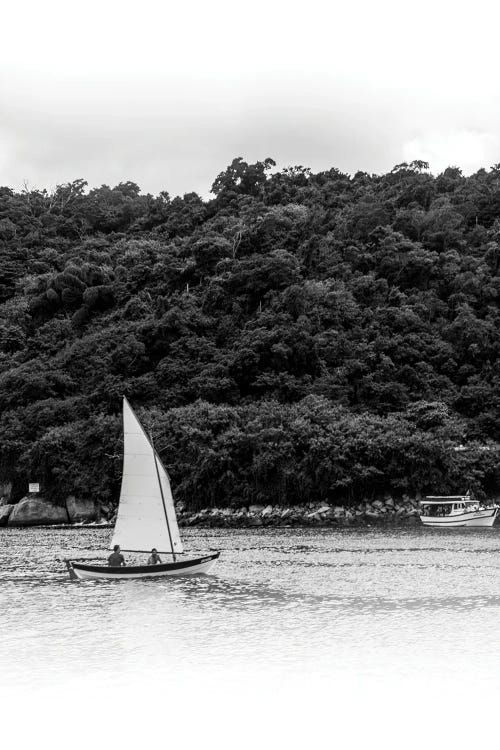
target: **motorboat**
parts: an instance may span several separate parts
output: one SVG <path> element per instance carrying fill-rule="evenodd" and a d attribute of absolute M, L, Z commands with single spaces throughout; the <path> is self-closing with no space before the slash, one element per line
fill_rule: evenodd
<path fill-rule="evenodd" d="M 427 496 L 420 503 L 420 518 L 424 526 L 443 527 L 489 527 L 493 525 L 498 512 L 499 506 L 493 503 L 489 504 L 481 503 L 474 499 L 469 491 L 464 495 L 436 496 Z"/>

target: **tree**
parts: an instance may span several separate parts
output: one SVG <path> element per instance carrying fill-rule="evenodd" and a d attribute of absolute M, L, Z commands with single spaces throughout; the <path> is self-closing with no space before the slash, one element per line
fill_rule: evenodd
<path fill-rule="evenodd" d="M 51 497 L 61 501 L 73 491 L 116 500 L 120 461 L 108 458 L 120 453 L 120 399 L 126 393 L 145 420 L 154 423 L 160 450 L 173 475 L 180 499 L 193 506 L 263 502 L 301 503 L 323 500 L 353 503 L 385 493 L 454 491 L 465 483 L 486 494 L 499 491 L 498 450 L 500 415 L 500 178 L 498 165 L 466 177 L 453 166 L 434 178 L 422 160 L 399 164 L 389 174 L 346 174 L 334 168 L 317 173 L 300 165 L 279 170 L 271 159 L 250 163 L 239 157 L 217 176 L 209 201 L 194 193 L 147 195 L 133 182 L 90 188 L 81 178 L 51 190 L 0 188 L 0 481 L 12 481 L 18 498 L 29 472 L 41 477 Z"/>
<path fill-rule="evenodd" d="M 258 161 L 253 164 L 249 164 L 240 157 L 234 159 L 224 172 L 221 172 L 216 178 L 211 188 L 211 192 L 221 201 L 225 203 L 229 202 L 239 195 L 257 196 L 261 194 L 265 185 L 267 178 L 267 174 L 276 164 L 271 158 L 267 158 L 263 161 Z"/>

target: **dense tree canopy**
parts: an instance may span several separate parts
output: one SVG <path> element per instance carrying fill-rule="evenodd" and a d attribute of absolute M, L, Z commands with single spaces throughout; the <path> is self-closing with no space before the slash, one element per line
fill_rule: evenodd
<path fill-rule="evenodd" d="M 41 482 L 46 493 L 57 501 L 73 493 L 115 501 L 121 469 L 120 400 L 125 393 L 157 436 L 158 447 L 173 476 L 178 497 L 192 507 L 247 504 L 253 502 L 352 501 L 385 493 L 474 490 L 490 494 L 499 491 L 500 393 L 500 165 L 467 177 L 453 167 L 434 178 L 423 161 L 399 164 L 388 175 L 344 174 L 335 169 L 316 174 L 300 166 L 277 171 L 271 158 L 251 165 L 239 158 L 215 178 L 210 201 L 193 193 L 178 197 L 144 195 L 133 181 L 92 189 L 82 179 L 47 191 L 0 189 L 0 481 L 12 481 L 16 498 L 25 492 L 28 480 Z"/>

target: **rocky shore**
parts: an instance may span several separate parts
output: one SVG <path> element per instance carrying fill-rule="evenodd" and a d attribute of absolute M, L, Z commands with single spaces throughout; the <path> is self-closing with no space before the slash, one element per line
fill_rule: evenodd
<path fill-rule="evenodd" d="M 246 508 L 218 508 L 204 509 L 197 512 L 186 511 L 179 503 L 177 510 L 179 525 L 187 527 L 260 527 L 264 526 L 279 527 L 302 526 L 345 526 L 364 525 L 376 523 L 407 524 L 419 521 L 418 498 L 412 499 L 406 496 L 397 501 L 391 497 L 347 506 L 322 503 L 312 503 L 294 506 L 260 505 L 251 505 Z"/>
<path fill-rule="evenodd" d="M 376 523 L 407 524 L 418 521 L 418 498 L 404 497 L 398 500 L 388 496 L 383 499 L 358 503 L 350 506 L 324 503 L 311 503 L 293 506 L 264 505 L 252 504 L 247 507 L 227 508 L 208 508 L 197 511 L 188 511 L 181 502 L 176 505 L 179 525 L 183 527 L 253 527 L 274 526 L 279 527 L 302 526 L 342 526 L 363 525 Z M 55 505 L 39 495 L 28 495 L 15 504 L 10 502 L 8 497 L 0 497 L 0 526 L 18 527 L 50 525 L 114 524 L 116 511 L 110 506 L 86 499 L 79 499 L 72 495 L 67 497 L 64 505 Z"/>
<path fill-rule="evenodd" d="M 32 495 L 24 496 L 18 503 L 11 503 L 9 496 L 0 497 L 0 526 L 18 527 L 79 524 L 86 523 L 95 523 L 107 519 L 110 509 L 105 506 L 100 506 L 96 501 L 79 499 L 72 495 L 67 497 L 64 505 L 57 505 L 38 495 Z"/>

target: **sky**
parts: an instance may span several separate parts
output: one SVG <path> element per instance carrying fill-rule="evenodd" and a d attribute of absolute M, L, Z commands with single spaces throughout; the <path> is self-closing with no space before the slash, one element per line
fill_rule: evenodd
<path fill-rule="evenodd" d="M 195 191 L 207 197 L 214 178 L 238 155 L 251 162 L 271 156 L 280 168 L 300 164 L 316 171 L 336 167 L 346 172 L 385 172 L 404 160 L 425 159 L 436 174 L 450 165 L 461 167 L 466 174 L 500 162 L 500 101 L 497 42 L 499 13 L 494 2 L 359 0 L 344 1 L 220 0 L 133 0 L 87 0 L 79 4 L 60 0 L 25 0 L 2 8 L 2 42 L 0 46 L 0 185 L 52 188 L 57 184 L 84 177 L 93 187 L 132 179 L 146 192 L 168 191 L 172 195 Z"/>

